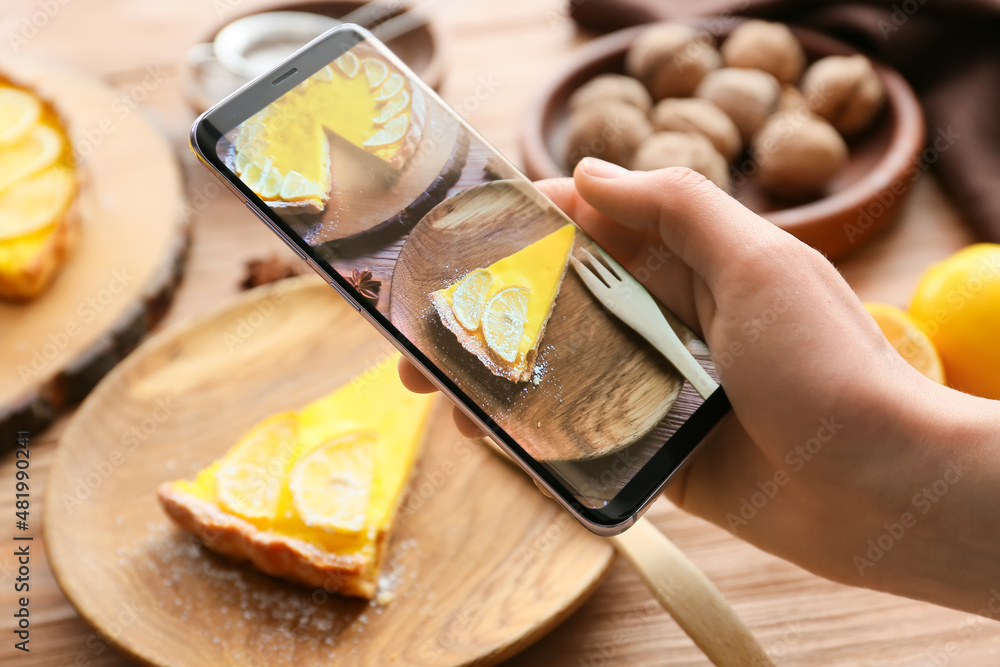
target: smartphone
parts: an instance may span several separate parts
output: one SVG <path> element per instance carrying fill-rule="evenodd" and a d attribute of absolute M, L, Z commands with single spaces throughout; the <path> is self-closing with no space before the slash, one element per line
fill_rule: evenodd
<path fill-rule="evenodd" d="M 489 435 L 492 440 L 586 527 L 601 536 L 621 533 L 639 517 L 730 407 L 716 382 L 707 348 L 531 183 L 369 32 L 347 23 L 326 33 L 198 117 L 191 130 L 191 149 L 262 220 Z"/>

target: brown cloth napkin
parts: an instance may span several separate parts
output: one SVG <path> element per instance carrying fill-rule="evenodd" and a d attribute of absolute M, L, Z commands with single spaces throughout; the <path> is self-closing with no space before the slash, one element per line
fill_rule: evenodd
<path fill-rule="evenodd" d="M 810 27 L 837 37 L 901 71 L 922 99 L 927 120 L 928 147 L 923 160 L 931 164 L 962 214 L 984 241 L 1000 242 L 1000 0 L 874 0 L 848 3 L 829 0 L 627 0 L 569 0 L 572 17 L 581 27 L 602 32 L 647 22 L 710 15 L 752 16 Z M 940 149 L 933 150 L 935 138 Z"/>

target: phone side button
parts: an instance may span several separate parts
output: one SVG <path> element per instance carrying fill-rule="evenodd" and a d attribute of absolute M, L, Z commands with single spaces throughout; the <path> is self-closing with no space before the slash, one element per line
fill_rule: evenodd
<path fill-rule="evenodd" d="M 355 301 L 340 285 L 333 281 L 330 281 L 330 285 L 357 311 L 361 310 L 360 304 Z"/>

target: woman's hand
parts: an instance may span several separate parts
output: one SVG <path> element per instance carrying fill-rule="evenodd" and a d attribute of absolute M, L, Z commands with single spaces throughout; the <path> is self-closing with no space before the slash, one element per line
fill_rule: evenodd
<path fill-rule="evenodd" d="M 890 345 L 840 274 L 822 255 L 742 206 L 700 175 L 683 168 L 633 173 L 600 160 L 586 159 L 578 167 L 573 178 L 538 183 L 547 195 L 707 342 L 733 409 L 666 493 L 677 505 L 728 529 L 747 541 L 833 580 L 888 591 L 975 612 L 985 607 L 1000 579 L 1000 454 L 1000 403 L 975 398 L 938 385 L 909 366 Z M 400 366 L 402 381 L 414 391 L 433 391 L 433 386 L 410 364 Z M 478 429 L 458 411 L 455 419 L 464 434 L 475 435 Z"/>

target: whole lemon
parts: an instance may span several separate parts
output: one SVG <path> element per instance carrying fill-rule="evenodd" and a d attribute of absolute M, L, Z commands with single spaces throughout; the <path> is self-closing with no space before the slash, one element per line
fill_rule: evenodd
<path fill-rule="evenodd" d="M 1000 399 L 1000 244 L 981 243 L 969 246 L 929 268 L 920 279 L 909 312 L 932 340 L 941 357 L 949 384 L 962 391 L 987 398 Z"/>

